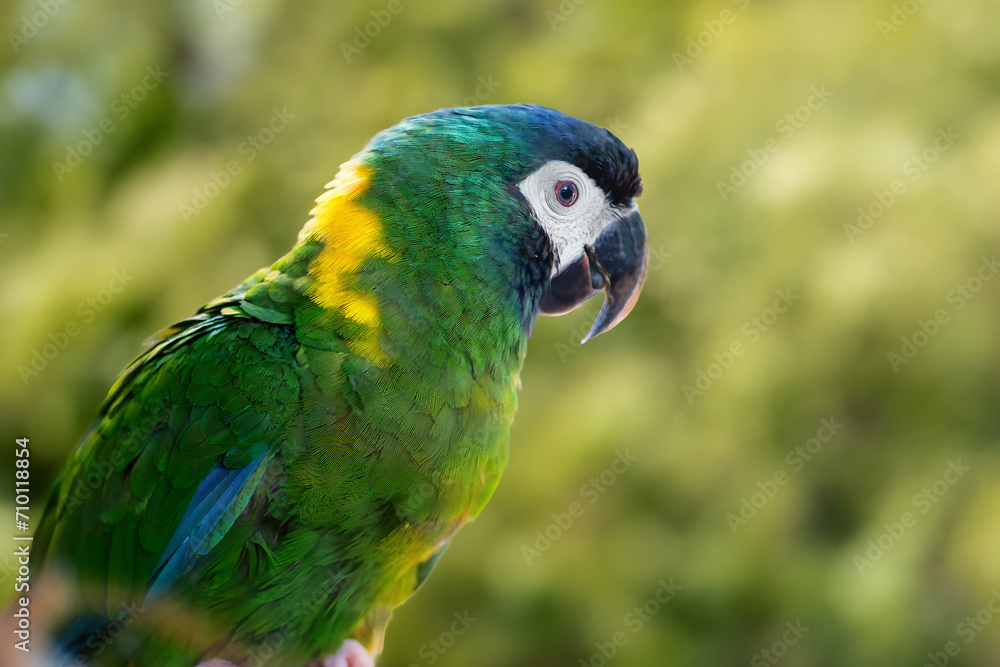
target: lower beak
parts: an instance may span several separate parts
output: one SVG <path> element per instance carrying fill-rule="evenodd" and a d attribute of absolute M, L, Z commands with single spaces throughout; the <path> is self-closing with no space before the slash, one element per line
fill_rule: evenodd
<path fill-rule="evenodd" d="M 628 315 L 637 300 L 644 280 L 647 261 L 646 234 L 644 224 L 637 207 L 611 224 L 598 237 L 592 246 L 587 246 L 580 259 L 566 267 L 553 277 L 541 300 L 540 310 L 543 314 L 556 315 L 573 310 L 599 291 L 605 291 L 605 302 L 584 342 L 614 327 Z"/>

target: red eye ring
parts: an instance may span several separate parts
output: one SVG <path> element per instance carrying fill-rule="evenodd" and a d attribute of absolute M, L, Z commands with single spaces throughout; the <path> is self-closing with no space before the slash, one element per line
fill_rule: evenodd
<path fill-rule="evenodd" d="M 554 188 L 556 199 L 562 206 L 567 207 L 572 206 L 578 198 L 579 192 L 579 188 L 575 182 L 568 180 L 563 180 L 556 183 Z"/>

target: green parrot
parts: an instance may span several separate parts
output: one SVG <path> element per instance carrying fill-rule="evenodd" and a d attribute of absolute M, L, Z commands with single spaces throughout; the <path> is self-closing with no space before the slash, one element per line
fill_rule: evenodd
<path fill-rule="evenodd" d="M 636 155 L 610 132 L 553 110 L 531 105 L 494 105 L 443 110 L 413 117 L 376 135 L 327 185 L 292 250 L 192 316 L 160 332 L 118 379 L 53 487 L 32 550 L 64 602 L 49 651 L 56 664 L 163 666 L 238 665 L 357 667 L 374 664 L 392 610 L 418 588 L 456 531 L 479 514 L 494 491 L 508 457 L 508 440 L 526 348 L 537 314 L 564 314 L 601 291 L 606 299 L 587 339 L 613 327 L 629 313 L 642 287 L 647 259 L 646 234 L 635 200 L 642 190 Z"/>

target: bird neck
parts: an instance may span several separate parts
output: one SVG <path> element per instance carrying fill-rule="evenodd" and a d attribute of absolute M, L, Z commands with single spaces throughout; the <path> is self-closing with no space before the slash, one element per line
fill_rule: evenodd
<path fill-rule="evenodd" d="M 483 219 L 467 220 L 467 214 L 437 202 L 426 205 L 396 188 L 392 193 L 370 168 L 356 161 L 346 163 L 317 204 L 294 249 L 249 281 L 244 302 L 257 312 L 283 311 L 282 319 L 292 318 L 298 331 L 326 345 L 342 345 L 375 367 L 387 367 L 415 357 L 444 369 L 446 360 L 462 355 L 473 373 L 495 372 L 508 379 L 519 374 L 542 288 L 541 281 L 523 268 L 527 263 L 524 254 L 535 252 L 528 243 L 499 238 L 476 225 L 500 223 L 487 212 Z"/>

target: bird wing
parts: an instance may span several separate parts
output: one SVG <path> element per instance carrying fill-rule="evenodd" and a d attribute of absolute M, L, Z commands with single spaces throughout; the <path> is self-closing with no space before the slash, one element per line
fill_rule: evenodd
<path fill-rule="evenodd" d="M 300 407 L 299 379 L 293 367 L 297 345 L 292 328 L 234 313 L 231 305 L 219 302 L 161 333 L 150 348 L 127 369 L 108 394 L 94 423 L 77 447 L 54 490 L 36 538 L 35 549 L 47 563 L 61 560 L 80 581 L 106 585 L 96 610 L 110 615 L 131 604 L 158 596 L 222 538 L 246 506 L 270 462 L 286 441 L 285 432 Z"/>

